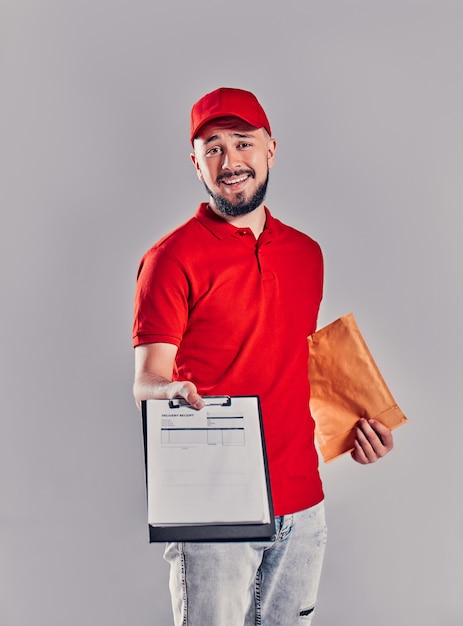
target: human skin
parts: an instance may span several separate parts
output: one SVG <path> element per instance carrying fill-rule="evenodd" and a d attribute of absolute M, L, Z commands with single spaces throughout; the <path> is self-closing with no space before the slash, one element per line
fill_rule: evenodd
<path fill-rule="evenodd" d="M 237 118 L 228 117 L 214 120 L 201 127 L 194 141 L 194 151 L 190 156 L 198 177 L 212 193 L 209 198 L 210 209 L 237 227 L 249 227 L 257 238 L 265 226 L 265 212 L 263 202 L 253 211 L 244 215 L 232 216 L 223 214 L 219 209 L 214 198 L 216 194 L 223 197 L 233 205 L 239 206 L 239 204 L 250 200 L 257 190 L 266 180 L 269 169 L 273 167 L 275 160 L 276 142 L 263 128 L 257 129 Z"/>

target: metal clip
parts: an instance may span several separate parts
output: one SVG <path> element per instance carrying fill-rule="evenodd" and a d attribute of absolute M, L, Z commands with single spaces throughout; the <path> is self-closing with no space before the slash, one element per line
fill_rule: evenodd
<path fill-rule="evenodd" d="M 231 396 L 204 396 L 203 399 L 206 406 L 231 406 Z M 183 398 L 175 398 L 170 400 L 169 401 L 169 408 L 173 409 L 182 407 L 186 406 L 190 406 L 188 402 Z"/>

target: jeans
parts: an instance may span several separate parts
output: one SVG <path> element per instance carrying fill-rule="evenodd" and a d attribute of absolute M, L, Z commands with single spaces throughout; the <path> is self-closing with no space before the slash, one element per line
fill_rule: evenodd
<path fill-rule="evenodd" d="M 297 513 L 276 518 L 276 532 L 271 541 L 262 542 L 204 543 L 167 543 L 164 557 L 170 564 L 170 588 L 175 626 L 309 626 L 312 621 L 321 572 L 326 539 L 324 502 Z"/>

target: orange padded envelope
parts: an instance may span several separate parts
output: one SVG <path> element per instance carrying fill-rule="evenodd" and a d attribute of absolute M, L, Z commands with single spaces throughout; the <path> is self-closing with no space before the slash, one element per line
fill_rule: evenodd
<path fill-rule="evenodd" d="M 325 463 L 353 449 L 355 437 L 355 426 L 360 417 L 376 419 L 392 430 L 408 421 L 396 403 L 383 378 L 361 334 L 353 315 L 349 313 L 309 336 L 309 377 L 311 389 L 310 409 L 316 425 L 315 434 Z"/>

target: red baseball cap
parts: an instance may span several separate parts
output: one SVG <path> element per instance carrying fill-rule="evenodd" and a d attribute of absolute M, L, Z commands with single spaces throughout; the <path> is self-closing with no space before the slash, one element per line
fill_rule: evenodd
<path fill-rule="evenodd" d="M 198 132 L 203 125 L 212 120 L 223 117 L 230 116 L 238 117 L 256 128 L 265 128 L 271 136 L 270 124 L 267 117 L 262 107 L 255 96 L 251 92 L 240 89 L 221 87 L 205 95 L 193 105 L 191 112 L 190 131 L 190 139 L 192 143 Z"/>

